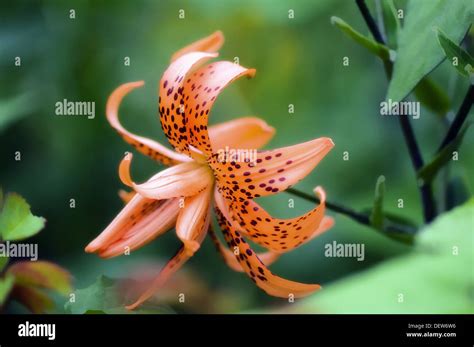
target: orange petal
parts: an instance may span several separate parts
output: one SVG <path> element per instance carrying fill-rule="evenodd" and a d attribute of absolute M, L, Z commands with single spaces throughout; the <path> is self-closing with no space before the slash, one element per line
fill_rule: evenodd
<path fill-rule="evenodd" d="M 231 150 L 240 149 L 256 150 L 262 147 L 269 142 L 275 133 L 275 129 L 267 124 L 265 121 L 255 117 L 243 117 L 209 127 L 209 136 L 215 154 L 227 149 Z"/>
<path fill-rule="evenodd" d="M 103 232 L 86 247 L 85 251 L 89 253 L 96 252 L 106 249 L 115 242 L 121 239 L 128 232 L 134 233 L 140 230 L 151 222 L 160 215 L 165 201 L 159 201 L 145 198 L 138 194 L 131 199 Z M 175 218 L 179 208 L 176 202 L 176 212 L 167 216 L 160 216 L 160 218 L 165 217 L 171 219 Z"/>
<path fill-rule="evenodd" d="M 186 111 L 187 97 L 184 93 L 184 86 L 187 76 L 190 71 L 209 59 L 217 56 L 217 53 L 195 52 L 191 52 L 179 57 L 173 62 L 164 73 L 161 79 L 159 87 L 159 111 L 162 128 L 170 143 L 178 152 L 191 155 L 188 144 L 188 134 L 187 121 L 188 115 Z"/>
<path fill-rule="evenodd" d="M 258 152 L 256 162 L 241 163 L 233 162 L 220 162 L 216 156 L 211 157 L 209 161 L 212 168 L 217 179 L 218 186 L 223 194 L 227 199 L 244 201 L 246 199 L 252 199 L 257 197 L 270 195 L 284 190 L 298 182 L 308 174 L 332 148 L 334 145 L 330 138 L 319 138 L 314 140 L 299 144 L 274 150 Z"/>
<path fill-rule="evenodd" d="M 136 194 L 136 192 L 132 191 L 128 192 L 122 189 L 120 190 L 119 190 L 118 194 L 120 198 L 125 204 L 129 202 Z"/>
<path fill-rule="evenodd" d="M 132 251 L 142 247 L 152 241 L 172 228 L 176 222 L 179 209 L 179 203 L 178 199 L 169 199 L 171 200 L 164 201 L 149 217 L 138 226 L 138 223 L 123 234 L 121 238 L 99 250 L 99 256 L 103 258 L 109 258 L 121 255 L 123 255 L 126 250 Z"/>
<path fill-rule="evenodd" d="M 210 189 L 208 188 L 194 198 L 186 199 L 184 208 L 181 211 L 176 226 L 177 234 L 183 243 L 183 245 L 176 254 L 161 271 L 157 278 L 153 282 L 151 286 L 146 292 L 142 294 L 136 302 L 126 307 L 128 309 L 133 309 L 140 305 L 152 296 L 194 253 L 200 246 L 205 236 L 208 229 L 210 217 L 209 209 L 210 197 Z"/>
<path fill-rule="evenodd" d="M 308 240 L 309 241 L 317 237 L 328 230 L 332 228 L 335 224 L 334 218 L 333 218 L 329 216 L 324 216 L 317 230 L 312 234 Z"/>
<path fill-rule="evenodd" d="M 202 52 L 217 52 L 222 46 L 224 42 L 224 36 L 221 31 L 217 31 L 212 34 L 204 38 L 194 42 L 174 53 L 171 59 L 172 62 L 187 53 L 199 51 Z"/>
<path fill-rule="evenodd" d="M 140 152 L 150 157 L 155 160 L 159 161 L 165 165 L 172 165 L 189 160 L 189 158 L 179 154 L 150 139 L 132 134 L 123 127 L 119 121 L 118 110 L 123 98 L 131 91 L 144 85 L 143 81 L 124 84 L 115 89 L 107 101 L 106 112 L 107 118 L 111 126 L 122 136 L 124 140 L 130 144 Z"/>
<path fill-rule="evenodd" d="M 243 76 L 253 77 L 255 74 L 255 69 L 248 69 L 228 61 L 220 61 L 205 66 L 199 69 L 187 78 L 184 86 L 183 97 L 186 103 L 185 108 L 187 120 L 187 127 L 189 139 L 189 144 L 208 155 L 212 154 L 212 149 L 207 130 L 209 113 L 217 97 L 226 86 L 236 79 Z"/>
<path fill-rule="evenodd" d="M 89 253 L 98 251 L 101 248 L 112 243 L 121 237 L 127 230 L 131 228 L 134 223 L 140 220 L 153 211 L 148 210 L 153 201 L 153 200 L 145 198 L 139 195 L 137 195 L 130 200 L 104 231 L 86 246 L 85 251 Z M 145 213 L 141 213 L 142 209 L 147 209 Z M 155 205 L 159 203 L 154 203 Z"/>
<path fill-rule="evenodd" d="M 181 245 L 181 247 L 178 251 L 170 260 L 160 272 L 151 285 L 134 303 L 125 307 L 129 310 L 133 310 L 139 306 L 155 294 L 157 290 L 161 288 L 171 276 L 181 268 L 191 256 L 185 251 L 185 247 Z"/>
<path fill-rule="evenodd" d="M 332 218 L 328 217 L 322 225 L 325 211 L 325 202 L 326 196 L 324 191 L 321 187 L 317 187 L 315 191 L 319 196 L 320 200 L 320 204 L 312 210 L 301 216 L 289 219 L 279 219 L 271 216 L 258 204 L 252 200 L 246 200 L 242 203 L 236 201 L 232 203 L 229 212 L 232 218 L 240 224 L 241 229 L 241 233 L 248 237 L 254 242 L 270 250 L 281 253 L 290 251 L 296 248 L 325 231 L 333 224 Z M 228 200 L 221 198 L 218 195 L 215 199 L 217 205 L 222 209 L 222 204 L 229 204 Z"/>
<path fill-rule="evenodd" d="M 198 237 L 205 234 L 208 228 L 210 220 L 210 204 L 212 187 L 208 186 L 205 190 L 194 196 L 186 198 L 184 201 L 184 205 L 179 214 L 176 225 L 176 232 L 178 237 L 184 244 L 186 251 L 192 255 L 198 250 L 202 241 Z"/>
<path fill-rule="evenodd" d="M 203 165 L 193 161 L 179 164 L 164 170 L 154 176 L 144 183 L 140 184 L 134 183 L 130 176 L 130 167 L 133 156 L 131 153 L 127 153 L 120 165 L 119 170 L 119 175 L 123 183 L 133 188 L 135 192 L 147 198 L 159 200 L 173 198 L 173 197 L 192 196 L 203 190 L 212 183 L 213 179 L 212 173 L 207 165 Z"/>
<path fill-rule="evenodd" d="M 210 224 L 209 230 L 209 234 L 216 248 L 223 258 L 225 263 L 233 270 L 238 272 L 242 272 L 244 271 L 242 267 L 238 261 L 237 262 L 236 256 L 233 252 L 224 246 L 218 238 L 216 234 L 211 225 Z M 261 254 L 258 254 L 258 258 L 267 266 L 269 266 L 273 263 L 279 258 L 281 254 L 273 252 L 266 252 Z"/>
<path fill-rule="evenodd" d="M 236 229 L 233 223 L 225 219 L 224 215 L 216 208 L 217 217 L 227 243 L 230 249 L 235 250 L 237 254 L 235 256 L 238 261 L 244 270 L 254 283 L 268 294 L 274 296 L 284 298 L 289 298 L 293 296 L 294 298 L 303 297 L 311 294 L 321 287 L 316 284 L 306 284 L 287 280 L 272 274 L 255 253 Z"/>

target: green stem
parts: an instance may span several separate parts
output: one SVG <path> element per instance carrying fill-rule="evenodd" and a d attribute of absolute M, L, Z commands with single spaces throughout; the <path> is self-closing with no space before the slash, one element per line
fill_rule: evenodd
<path fill-rule="evenodd" d="M 463 125 L 469 114 L 470 109 L 473 103 L 474 97 L 474 86 L 470 85 L 467 93 L 462 103 L 460 108 L 457 113 L 444 139 L 438 149 L 438 153 L 442 151 L 444 147 L 448 145 L 452 141 L 456 138 Z"/>
<path fill-rule="evenodd" d="M 404 115 L 400 115 L 398 119 L 409 151 L 410 157 L 416 173 L 425 165 L 412 127 L 408 117 Z M 422 203 L 425 223 L 429 223 L 436 217 L 436 207 L 431 184 L 423 182 L 423 184 L 419 187 Z M 366 5 L 364 0 L 356 0 L 356 3 L 372 35 L 377 42 L 381 44 L 386 45 L 385 41 L 381 34 L 377 25 Z M 390 80 L 393 68 L 393 64 L 388 61 L 384 61 L 385 71 L 388 79 Z"/>
<path fill-rule="evenodd" d="M 358 212 L 348 207 L 346 207 L 337 203 L 326 201 L 325 204 L 327 208 L 333 211 L 346 216 L 357 222 L 366 226 L 373 227 L 371 223 L 369 214 Z M 387 222 L 382 231 L 388 233 L 392 232 L 406 234 L 412 234 L 416 233 L 416 229 L 409 225 L 405 225 L 388 221 Z M 288 188 L 285 192 L 289 193 L 296 196 L 311 202 L 320 203 L 320 199 L 315 196 L 298 190 L 293 188 Z"/>

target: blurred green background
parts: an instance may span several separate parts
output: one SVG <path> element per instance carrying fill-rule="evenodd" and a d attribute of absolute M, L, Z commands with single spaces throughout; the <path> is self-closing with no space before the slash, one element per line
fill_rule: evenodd
<path fill-rule="evenodd" d="M 172 53 L 187 44 L 220 29 L 227 38 L 219 59 L 232 60 L 237 56 L 242 66 L 257 68 L 256 79 L 237 81 L 221 94 L 209 120 L 214 124 L 247 115 L 256 115 L 277 128 L 277 134 L 268 147 L 273 148 L 294 144 L 322 136 L 330 136 L 337 146 L 297 188 L 309 192 L 318 184 L 325 188 L 329 199 L 359 209 L 371 207 L 375 182 L 379 174 L 386 177 L 386 209 L 422 222 L 419 198 L 414 175 L 396 117 L 380 117 L 378 104 L 385 99 L 387 84 L 381 63 L 330 24 L 332 14 L 341 17 L 363 33 L 368 32 L 354 2 L 321 0 L 277 1 L 195 1 L 17 1 L 9 5 L 3 1 L 0 7 L 0 84 L 1 116 L 17 119 L 0 129 L 0 184 L 5 190 L 18 192 L 31 204 L 33 213 L 47 218 L 46 230 L 27 242 L 38 242 L 40 258 L 54 261 L 71 270 L 78 288 L 90 285 L 100 273 L 113 277 L 128 277 L 139 264 L 161 262 L 172 256 L 179 245 L 173 231 L 129 256 L 105 260 L 83 252 L 85 245 L 103 230 L 123 206 L 116 193 L 122 187 L 116 170 L 124 152 L 131 149 L 108 125 L 104 113 L 107 97 L 116 86 L 129 81 L 145 80 L 146 86 L 126 98 L 121 109 L 121 122 L 131 131 L 167 143 L 157 119 L 157 85 Z M 410 251 L 410 247 L 392 241 L 344 217 L 328 211 L 336 220 L 336 226 L 321 237 L 282 257 L 271 269 L 275 273 L 289 279 L 326 285 L 393 257 Z M 213 303 L 196 307 L 191 304 L 172 305 L 175 310 L 186 312 L 234 312 L 285 305 L 282 300 L 268 297 L 243 275 L 228 269 L 207 239 L 202 248 L 185 267 L 185 271 L 203 283 L 203 296 Z M 422 108 L 421 118 L 412 122 L 424 155 L 429 158 L 444 136 L 445 126 L 435 115 Z M 311 203 L 283 193 L 260 201 L 274 216 L 287 217 L 299 215 L 312 208 Z M 455 110 L 468 87 L 445 62 L 432 76 L 453 99 Z M 354 258 L 324 258 L 324 244 L 334 241 L 365 244 L 365 261 L 359 262 Z M 55 103 L 63 100 L 96 102 L 96 119 L 55 115 Z M 463 145 L 463 153 L 451 172 L 473 178 L 474 168 L 468 161 L 473 153 L 474 138 L 469 132 Z M 163 167 L 139 154 L 134 161 L 134 177 L 141 182 Z M 288 198 L 295 199 L 295 209 L 288 209 Z M 404 209 L 397 209 L 398 198 L 404 199 Z M 288 19 L 288 9 L 294 9 L 295 19 Z M 288 114 L 288 104 L 294 104 L 295 114 Z M 341 60 L 349 56 L 350 66 L 344 67 Z M 74 210 L 69 207 L 70 198 L 77 200 Z M 13 65 L 17 56 L 21 57 L 21 67 Z M 15 161 L 15 151 L 21 151 L 21 161 Z M 349 151 L 349 161 L 343 161 L 343 151 Z M 180 8 L 185 10 L 185 19 L 178 18 Z M 130 57 L 130 66 L 124 66 L 124 57 Z M 76 18 L 69 19 L 70 9 L 74 9 Z"/>

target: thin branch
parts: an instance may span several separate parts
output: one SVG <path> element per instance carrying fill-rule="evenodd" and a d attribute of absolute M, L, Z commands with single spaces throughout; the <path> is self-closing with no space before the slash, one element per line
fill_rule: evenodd
<path fill-rule="evenodd" d="M 410 151 L 410 155 L 413 166 L 417 172 L 419 170 L 424 166 L 424 162 L 418 146 L 414 132 L 412 127 L 407 116 L 400 116 L 400 125 L 408 147 Z"/>
<path fill-rule="evenodd" d="M 352 209 L 330 201 L 326 201 L 325 204 L 327 208 L 333 211 L 346 216 L 356 221 L 361 224 L 371 227 L 373 227 L 370 221 L 369 215 L 364 213 L 358 212 Z M 387 221 L 386 225 L 383 231 L 386 232 L 393 232 L 405 234 L 413 234 L 417 231 L 415 228 L 409 225 L 404 225 Z M 288 188 L 285 192 L 289 193 L 311 202 L 320 203 L 320 199 L 315 196 L 298 190 L 293 188 Z"/>
<path fill-rule="evenodd" d="M 370 225 L 369 216 L 358 212 L 357 212 L 350 208 L 342 206 L 338 204 L 332 202 L 326 201 L 325 203 L 326 207 L 330 209 L 335 212 L 345 215 L 358 222 L 362 224 Z M 317 203 L 320 203 L 320 199 L 315 196 L 298 190 L 293 188 L 289 188 L 284 191 L 309 201 Z"/>
<path fill-rule="evenodd" d="M 375 21 L 371 15 L 369 10 L 367 6 L 366 5 L 364 0 L 356 0 L 356 3 L 368 27 L 374 38 L 378 43 L 385 44 L 383 37 Z"/>
<path fill-rule="evenodd" d="M 462 127 L 468 115 L 474 99 L 474 86 L 470 84 L 470 86 L 460 108 L 457 113 L 446 135 L 438 149 L 438 153 L 442 151 L 443 148 L 456 138 Z"/>
<path fill-rule="evenodd" d="M 437 214 L 437 210 L 433 193 L 432 186 L 430 183 L 423 183 L 420 187 L 422 202 L 423 207 L 424 219 L 426 223 L 429 223 L 434 220 Z"/>
<path fill-rule="evenodd" d="M 423 159 L 419 150 L 416 140 L 415 135 L 409 121 L 408 117 L 404 116 L 400 116 L 399 120 L 405 140 L 409 149 L 411 160 L 416 172 L 418 172 L 424 165 Z M 436 208 L 434 202 L 434 197 L 431 184 L 423 182 L 421 186 L 419 187 L 421 195 L 422 203 L 423 207 L 424 219 L 427 223 L 431 222 L 436 216 Z"/>
<path fill-rule="evenodd" d="M 413 166 L 416 172 L 423 167 L 424 163 L 411 123 L 406 115 L 400 115 L 398 118 L 409 152 Z M 428 223 L 434 219 L 436 215 L 436 209 L 431 184 L 427 183 L 423 183 L 420 187 L 420 192 L 422 200 L 423 210 L 425 222 Z M 364 0 L 356 0 L 356 3 L 367 25 L 375 40 L 381 44 L 386 44 L 375 21 L 371 15 L 366 5 Z M 391 78 L 393 66 L 391 62 L 384 62 L 385 70 L 388 79 Z"/>

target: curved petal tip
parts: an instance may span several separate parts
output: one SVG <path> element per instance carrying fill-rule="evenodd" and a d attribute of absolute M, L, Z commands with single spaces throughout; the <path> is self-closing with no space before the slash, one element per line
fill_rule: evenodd
<path fill-rule="evenodd" d="M 126 152 L 125 156 L 122 160 L 119 166 L 119 176 L 121 181 L 126 185 L 130 187 L 133 187 L 133 182 L 130 175 L 130 169 L 131 161 L 133 157 L 133 153 Z"/>

